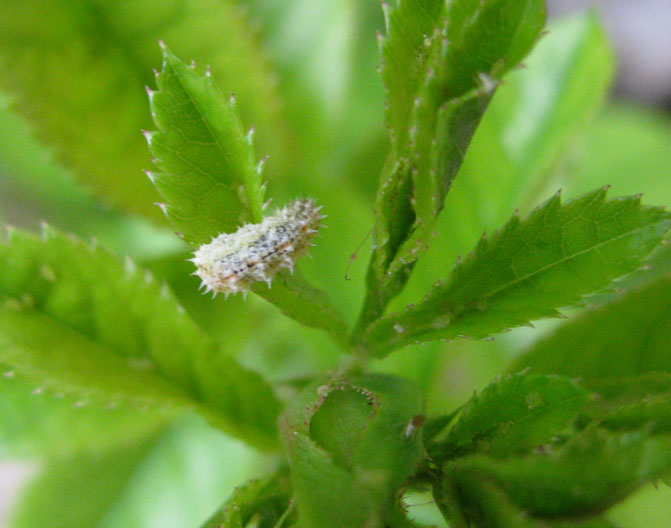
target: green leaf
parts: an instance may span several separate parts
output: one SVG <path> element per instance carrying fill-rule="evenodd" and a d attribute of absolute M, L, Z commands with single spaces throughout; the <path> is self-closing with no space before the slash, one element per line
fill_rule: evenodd
<path fill-rule="evenodd" d="M 23 494 L 12 523 L 15 528 L 22 528 L 67 526 L 77 528 L 100 526 L 105 511 L 121 493 L 128 480 L 150 448 L 153 438 L 149 437 L 140 442 L 128 444 L 117 449 L 102 453 L 92 452 L 75 453 L 49 461 Z"/>
<path fill-rule="evenodd" d="M 162 72 L 157 75 L 159 92 L 150 92 L 152 113 L 160 132 L 147 134 L 151 150 L 157 158 L 156 163 L 161 172 L 150 175 L 165 200 L 164 210 L 180 233 L 189 242 L 195 244 L 208 243 L 220 233 L 235 231 L 243 221 L 258 223 L 263 219 L 264 184 L 261 177 L 261 164 L 256 164 L 252 146 L 252 133 L 244 134 L 233 100 L 228 101 L 218 89 L 209 75 L 202 76 L 196 73 L 194 68 L 183 63 L 164 47 L 164 63 Z M 264 285 L 255 285 L 254 291 L 281 309 L 284 313 L 307 326 L 324 329 L 340 343 L 345 344 L 346 326 L 325 295 L 299 276 L 291 277 L 289 273 L 283 273 L 272 290 Z"/>
<path fill-rule="evenodd" d="M 150 434 L 176 417 L 165 409 L 138 409 L 135 405 L 122 404 L 109 408 L 102 408 L 97 405 L 82 405 L 86 402 L 74 397 L 49 391 L 17 378 L 12 370 L 5 370 L 0 382 L 0 457 L 9 456 L 14 458 L 41 455 L 53 457 L 63 456 L 78 450 L 91 449 L 109 449 L 115 446 L 131 443 Z"/>
<path fill-rule="evenodd" d="M 671 205 L 671 188 L 668 184 L 668 176 L 671 172 L 671 151 L 667 148 L 671 137 L 671 123 L 666 115 L 649 108 L 618 103 L 607 106 L 590 127 L 586 130 L 581 142 L 580 149 L 573 162 L 580 177 L 569 178 L 565 187 L 568 193 L 581 193 L 590 187 L 605 182 L 612 184 L 613 191 L 619 194 L 633 194 L 637 192 L 643 192 L 657 203 Z M 636 174 L 637 178 L 632 178 L 632 174 Z M 613 145 L 619 146 L 614 150 Z"/>
<path fill-rule="evenodd" d="M 401 265 L 415 254 L 418 243 L 429 236 L 451 184 L 460 166 L 471 138 L 503 74 L 518 63 L 529 51 L 538 37 L 545 20 L 544 2 L 536 0 L 512 2 L 508 0 L 491 0 L 483 3 L 452 2 L 447 6 L 446 23 L 432 39 L 423 82 L 415 101 L 410 129 L 409 148 L 412 161 L 413 197 L 413 208 L 417 217 L 415 232 L 399 251 L 395 258 Z"/>
<path fill-rule="evenodd" d="M 412 0 L 400 0 L 393 7 L 383 2 L 387 36 L 379 36 L 382 59 L 381 73 L 384 83 L 387 101 L 386 118 L 391 137 L 393 148 L 402 149 L 407 142 L 414 97 L 424 74 L 423 67 L 427 57 L 428 49 L 424 41 L 432 35 L 439 22 L 444 18 L 445 3 L 437 0 L 426 1 Z"/>
<path fill-rule="evenodd" d="M 651 404 L 653 413 L 657 400 L 666 398 L 671 392 L 671 373 L 657 372 L 650 372 L 643 375 L 599 378 L 581 378 L 581 385 L 589 388 L 594 394 L 594 400 L 582 409 L 580 421 L 586 423 L 592 420 L 599 420 L 608 419 L 621 411 L 628 413 L 633 410 L 633 414 L 638 415 L 641 419 L 646 420 L 647 406 Z"/>
<path fill-rule="evenodd" d="M 276 421 L 279 405 L 270 386 L 258 375 L 241 367 L 231 356 L 221 352 L 184 312 L 165 285 L 158 284 L 150 274 L 139 272 L 129 260 L 125 265 L 104 249 L 89 247 L 75 239 L 45 227 L 43 240 L 18 230 L 10 232 L 10 244 L 0 246 L 4 272 L 0 278 L 0 297 L 4 299 L 0 314 L 0 360 L 20 377 L 46 389 L 78 395 L 80 399 L 107 402 L 128 401 L 141 406 L 194 406 L 227 431 L 257 445 L 270 446 L 276 442 Z"/>
<path fill-rule="evenodd" d="M 322 380 L 308 386 L 281 418 L 281 428 L 288 455 L 298 513 L 302 526 L 323 528 L 348 526 L 353 528 L 380 524 L 384 516 L 395 508 L 395 492 L 415 469 L 422 455 L 421 426 L 416 418 L 421 412 L 421 400 L 417 389 L 404 379 L 389 376 L 372 374 L 348 380 L 342 379 Z"/>
<path fill-rule="evenodd" d="M 587 380 L 612 379 L 637 376 L 657 372 L 671 373 L 671 358 L 668 352 L 668 344 L 671 340 L 671 276 L 667 275 L 651 282 L 598 309 L 590 311 L 560 327 L 556 332 L 538 342 L 531 350 L 516 361 L 514 368 L 531 367 L 534 372 L 543 372 L 582 377 Z"/>
<path fill-rule="evenodd" d="M 294 517 L 290 482 L 286 472 L 281 472 L 262 479 L 249 481 L 244 485 L 236 488 L 231 498 L 201 528 L 245 528 L 253 519 L 259 526 L 272 528 L 276 526 L 282 526 L 289 518 Z"/>
<path fill-rule="evenodd" d="M 526 69 L 512 72 L 506 79 L 506 88 L 499 91 L 490 111 L 496 114 L 491 121 L 507 159 L 514 169 L 510 172 L 497 171 L 497 185 L 491 185 L 491 174 L 489 169 L 481 178 L 490 184 L 485 186 L 486 204 L 479 204 L 481 208 L 494 207 L 499 211 L 488 213 L 503 220 L 511 207 L 532 206 L 553 183 L 553 171 L 569 146 L 584 133 L 585 128 L 594 118 L 608 94 L 614 70 L 614 58 L 605 30 L 595 13 L 587 12 L 582 14 L 556 22 L 548 28 L 550 33 L 534 50 L 525 61 Z M 593 182 L 592 187 L 611 182 L 610 176 Z M 590 191 L 586 188 L 578 194 Z"/>
<path fill-rule="evenodd" d="M 22 226 L 37 225 L 38 219 L 71 231 L 84 238 L 95 236 L 113 250 L 143 259 L 172 254 L 183 250 L 185 244 L 174 236 L 174 232 L 167 226 L 158 226 L 139 216 L 126 214 L 100 203 L 78 182 L 74 180 L 74 175 L 56 162 L 48 149 L 33 137 L 25 120 L 11 112 L 0 94 L 0 170 L 2 177 L 0 184 L 0 207 L 8 201 L 12 206 L 3 220 L 9 224 Z"/>
<path fill-rule="evenodd" d="M 480 482 L 478 486 L 465 487 L 469 494 L 466 500 L 459 496 L 456 487 L 445 479 L 441 484 L 434 487 L 434 497 L 445 517 L 450 523 L 450 527 L 459 528 L 477 527 L 488 528 L 550 528 L 550 526 L 542 521 L 531 517 L 520 508 L 511 502 L 500 489 L 488 482 Z"/>
<path fill-rule="evenodd" d="M 20 4 L 3 3 L 0 9 L 0 32 L 4 37 L 0 43 L 0 85 L 16 98 L 16 108 L 34 124 L 39 135 L 54 146 L 63 160 L 74 168 L 79 178 L 106 199 L 124 208 L 162 221 L 162 216 L 154 204 L 158 196 L 139 171 L 150 166 L 150 159 L 139 131 L 149 126 L 144 88 L 151 80 L 151 70 L 157 59 L 156 40 L 163 37 L 182 53 L 212 67 L 213 74 L 226 80 L 225 90 L 247 94 L 241 105 L 245 118 L 256 123 L 264 151 L 281 160 L 289 149 L 286 131 L 274 82 L 267 63 L 240 7 L 229 1 L 197 0 L 174 0 L 157 4 L 153 0 L 83 1 L 75 4 L 62 0 L 29 0 Z"/>
<path fill-rule="evenodd" d="M 435 496 L 446 518 L 455 522 L 449 526 L 460 528 L 470 526 L 467 522 L 464 512 L 474 527 L 491 528 L 614 528 L 617 527 L 604 517 L 592 518 L 586 520 L 560 521 L 544 519 L 531 516 L 527 511 L 512 501 L 503 490 L 490 482 L 464 479 L 463 488 L 464 493 L 460 496 L 456 489 L 447 487 L 448 483 L 444 482 L 441 486 L 436 486 Z"/>
<path fill-rule="evenodd" d="M 359 324 L 359 331 L 382 313 L 388 301 L 399 293 L 405 283 L 415 261 L 426 248 L 433 235 L 434 226 L 452 182 L 458 171 L 471 138 L 503 74 L 517 63 L 530 50 L 544 23 L 545 15 L 544 3 L 537 0 L 514 1 L 498 0 L 476 3 L 464 0 L 452 2 L 444 9 L 436 1 L 418 9 L 415 2 L 401 2 L 387 13 L 389 39 L 383 42 L 383 74 L 389 98 L 388 120 L 392 137 L 392 151 L 382 175 L 376 205 L 375 248 L 368 275 L 369 293 Z"/>
<path fill-rule="evenodd" d="M 557 177 L 568 153 L 575 155 L 569 148 L 580 136 L 581 142 L 587 125 L 607 95 L 613 68 L 613 58 L 604 30 L 594 15 L 586 13 L 563 20 L 553 20 L 548 27 L 548 34 L 541 39 L 524 61 L 525 68 L 517 68 L 507 74 L 504 84 L 499 87 L 472 140 L 457 178 L 450 191 L 436 227 L 438 234 L 424 258 L 420 259 L 406 291 L 394 304 L 399 307 L 416 300 L 417 292 L 425 291 L 440 277 L 444 276 L 444 270 L 458 255 L 467 253 L 483 232 L 498 228 L 516 208 L 527 211 L 559 184 Z M 579 195 L 612 180 L 605 176 L 579 192 L 570 192 L 565 195 Z M 634 194 L 645 188 L 640 186 L 617 194 Z"/>
<path fill-rule="evenodd" d="M 639 431 L 617 434 L 593 428 L 589 428 L 573 438 L 557 452 L 540 453 L 521 458 L 496 459 L 478 455 L 462 458 L 443 467 L 448 486 L 457 486 L 462 494 L 462 500 L 468 501 L 482 486 L 484 482 L 489 482 L 504 491 L 513 503 L 535 516 L 546 518 L 586 517 L 599 514 L 647 482 L 655 481 L 671 472 L 671 435 L 652 435 Z"/>
<path fill-rule="evenodd" d="M 28 486 L 15 511 L 12 525 L 16 528 L 112 528 L 116 527 L 145 528 L 157 522 L 164 528 L 181 528 L 189 526 L 198 526 L 206 520 L 221 502 L 221 498 L 232 493 L 235 485 L 248 476 L 258 462 L 252 450 L 207 426 L 201 417 L 191 416 L 160 432 L 104 451 L 90 450 L 48 459 L 33 483 Z"/>
<path fill-rule="evenodd" d="M 467 335 L 480 338 L 545 317 L 559 317 L 558 308 L 579 304 L 582 296 L 605 288 L 612 280 L 635 270 L 660 241 L 671 225 L 671 215 L 658 208 L 641 206 L 639 196 L 606 200 L 606 189 L 601 189 L 562 205 L 558 194 L 534 211 L 523 221 L 516 214 L 503 228 L 488 238 L 484 235 L 470 256 L 456 265 L 451 275 L 446 281 L 438 283 L 421 304 L 407 308 L 405 312 L 386 316 L 369 328 L 364 340 L 375 354 L 384 354 L 394 348 L 412 343 Z"/>
<path fill-rule="evenodd" d="M 600 425 L 607 429 L 615 431 L 625 431 L 635 429 L 645 428 L 652 433 L 667 433 L 671 432 L 671 392 L 667 392 L 663 394 L 648 396 L 640 401 L 615 411 L 602 421 Z"/>
<path fill-rule="evenodd" d="M 476 452 L 480 452 L 498 458 L 526 452 L 551 440 L 553 436 L 561 432 L 576 415 L 581 406 L 588 400 L 589 393 L 576 383 L 566 378 L 519 373 L 491 383 L 479 396 L 475 395 L 464 407 L 459 418 L 444 439 L 436 442 L 428 448 L 431 458 L 438 461 L 455 458 Z"/>
<path fill-rule="evenodd" d="M 272 286 L 271 288 L 265 283 L 256 283 L 251 290 L 279 308 L 285 315 L 306 326 L 325 330 L 335 342 L 344 347 L 348 346 L 347 327 L 341 317 L 340 313 L 335 310 L 326 294 L 313 286 L 297 271 L 290 273 L 284 270 L 275 276 Z"/>
<path fill-rule="evenodd" d="M 264 196 L 261 168 L 255 161 L 251 133 L 244 133 L 233 98 L 227 99 L 216 85 L 210 74 L 199 75 L 193 66 L 186 66 L 163 45 L 163 69 L 156 76 L 159 92 L 149 91 L 152 115 L 159 132 L 145 134 L 160 173 L 150 173 L 150 178 L 165 201 L 164 209 L 166 214 L 187 242 L 194 244 L 208 243 L 220 233 L 234 231 L 244 221 L 261 222 Z"/>

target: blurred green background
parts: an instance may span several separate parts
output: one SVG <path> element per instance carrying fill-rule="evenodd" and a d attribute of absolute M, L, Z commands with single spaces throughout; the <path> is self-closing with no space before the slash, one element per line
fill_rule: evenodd
<path fill-rule="evenodd" d="M 152 127 L 144 85 L 153 86 L 152 68 L 160 68 L 159 37 L 183 60 L 193 59 L 201 70 L 208 64 L 223 91 L 236 93 L 245 125 L 257 128 L 257 156 L 269 155 L 266 174 L 273 205 L 308 194 L 324 205 L 327 229 L 300 270 L 327 293 L 352 324 L 360 306 L 370 241 L 366 241 L 345 278 L 351 256 L 370 230 L 377 178 L 389 147 L 383 120 L 384 100 L 375 32 L 385 29 L 378 1 L 257 0 L 237 3 L 211 0 L 78 0 L 30 0 L 0 4 L 0 220 L 37 232 L 41 220 L 85 238 L 95 237 L 122 257 L 127 254 L 168 282 L 192 316 L 244 364 L 262 372 L 282 388 L 340 363 L 338 348 L 319 332 L 299 326 L 260 299 L 200 297 L 185 247 L 152 203 L 159 199 L 141 171 L 152 166 L 140 129 Z M 664 110 L 609 95 L 617 61 L 597 16 L 584 13 L 551 21 L 549 32 L 521 68 L 507 77 L 477 133 L 441 217 L 439 235 L 392 309 L 421 298 L 429 285 L 448 271 L 458 255 L 468 253 L 484 230 L 496 229 L 518 208 L 523 214 L 561 188 L 566 199 L 610 183 L 612 196 L 642 192 L 647 204 L 671 205 L 671 120 Z M 202 523 L 238 483 L 269 471 L 276 462 L 222 435 L 194 416 L 171 423 L 148 419 L 130 435 L 115 436 L 105 425 L 107 410 L 76 409 L 8 378 L 0 380 L 0 453 L 8 469 L 15 460 L 42 471 L 19 502 L 14 526 L 64 526 L 185 527 Z M 451 410 L 503 371 L 514 357 L 558 323 L 553 321 L 511 332 L 488 342 L 460 341 L 405 348 L 376 363 L 375 369 L 409 376 L 423 387 L 428 413 Z M 671 490 L 644 488 L 608 514 L 621 527 L 671 527 Z M 435 511 L 424 496 L 412 496 L 410 512 L 417 518 L 438 523 Z M 94 474 L 105 484 L 82 493 L 78 482 Z M 668 267 L 668 250 L 656 260 Z M 63 509 L 54 521 L 52 504 Z"/>

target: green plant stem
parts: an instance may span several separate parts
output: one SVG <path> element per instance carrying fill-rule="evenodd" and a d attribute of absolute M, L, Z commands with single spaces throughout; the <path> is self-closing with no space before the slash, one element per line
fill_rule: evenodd
<path fill-rule="evenodd" d="M 359 317 L 352 332 L 351 339 L 351 344 L 354 350 L 360 351 L 364 350 L 362 342 L 362 337 L 369 324 L 383 315 L 387 302 L 368 288 Z"/>
<path fill-rule="evenodd" d="M 469 528 L 469 524 L 458 506 L 456 499 L 457 491 L 450 480 L 440 477 L 435 480 L 433 492 L 434 499 L 445 519 L 449 520 L 449 524 L 450 528 Z"/>

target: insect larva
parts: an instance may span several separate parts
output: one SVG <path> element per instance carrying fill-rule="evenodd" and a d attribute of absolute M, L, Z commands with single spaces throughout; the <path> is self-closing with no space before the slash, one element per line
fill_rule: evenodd
<path fill-rule="evenodd" d="M 205 292 L 220 292 L 226 295 L 239 292 L 246 293 L 254 282 L 264 281 L 270 286 L 273 277 L 282 267 L 292 270 L 297 258 L 306 253 L 321 223 L 320 207 L 316 207 L 312 199 L 298 199 L 264 218 L 261 223 L 241 226 L 235 233 L 223 233 L 214 238 L 210 243 L 203 245 L 196 250 L 191 260 L 197 267 L 195 274 L 201 278 Z"/>

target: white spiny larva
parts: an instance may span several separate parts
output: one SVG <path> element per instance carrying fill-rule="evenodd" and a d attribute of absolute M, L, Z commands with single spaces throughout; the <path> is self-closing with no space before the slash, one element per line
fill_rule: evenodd
<path fill-rule="evenodd" d="M 223 233 L 214 238 L 210 243 L 203 245 L 196 250 L 191 260 L 197 267 L 195 274 L 201 278 L 205 292 L 223 293 L 227 296 L 239 292 L 245 295 L 254 282 L 264 281 L 270 286 L 273 276 L 282 268 L 287 268 L 293 271 L 294 262 L 308 250 L 312 240 L 321 225 L 320 207 L 316 207 L 312 199 L 298 199 L 263 219 L 262 223 L 242 225 L 235 233 Z"/>

